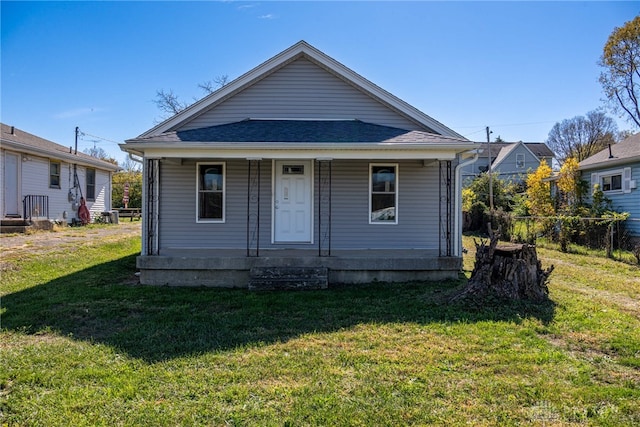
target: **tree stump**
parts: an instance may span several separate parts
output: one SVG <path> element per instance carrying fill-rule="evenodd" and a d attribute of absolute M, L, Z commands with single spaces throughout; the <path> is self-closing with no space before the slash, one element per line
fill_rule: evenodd
<path fill-rule="evenodd" d="M 475 240 L 476 250 L 476 259 L 473 271 L 466 287 L 452 297 L 450 301 L 456 301 L 468 299 L 482 299 L 488 296 L 512 300 L 527 300 L 535 302 L 543 302 L 548 300 L 548 289 L 547 285 L 549 276 L 554 269 L 553 265 L 546 270 L 542 270 L 541 263 L 537 257 L 535 246 L 527 244 L 506 244 L 498 245 L 498 235 L 491 233 L 489 246 L 482 239 L 479 245 Z"/>

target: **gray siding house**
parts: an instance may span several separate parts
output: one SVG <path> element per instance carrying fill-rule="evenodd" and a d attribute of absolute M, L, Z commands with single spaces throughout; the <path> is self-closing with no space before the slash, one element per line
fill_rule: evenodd
<path fill-rule="evenodd" d="M 317 269 L 326 272 L 327 283 L 350 283 L 457 278 L 461 267 L 460 167 L 473 161 L 477 145 L 306 43 L 301 41 L 143 134 L 122 144 L 122 150 L 143 157 L 143 250 L 137 261 L 141 284 L 247 287 L 263 272 L 291 268 Z"/>
<path fill-rule="evenodd" d="M 631 236 L 640 239 L 640 191 L 637 186 L 640 179 L 640 132 L 625 139 L 621 142 L 614 144 L 579 163 L 579 169 L 582 175 L 582 179 L 590 183 L 592 192 L 594 185 L 599 184 L 606 197 L 611 200 L 613 209 L 619 212 L 629 212 L 630 216 L 625 225 Z"/>
<path fill-rule="evenodd" d="M 1 184 L 0 200 L 2 207 L 2 218 L 19 218 L 27 220 L 50 220 L 71 223 L 77 216 L 79 199 L 83 196 L 92 216 L 99 216 L 104 212 L 111 210 L 112 174 L 118 170 L 118 166 L 80 152 L 76 153 L 70 147 L 66 147 L 11 126 L 1 124 L 0 174 Z"/>
<path fill-rule="evenodd" d="M 480 149 L 482 150 L 476 163 L 466 166 L 462 172 L 463 179 L 467 183 L 481 173 L 486 172 L 489 167 L 489 161 L 491 161 L 492 171 L 497 174 L 500 179 L 518 183 L 524 183 L 529 172 L 536 169 L 539 165 L 541 161 L 545 161 L 551 168 L 555 155 L 545 143 L 531 143 L 517 142 L 515 143 L 493 143 L 489 144 L 485 143 L 481 144 Z"/>

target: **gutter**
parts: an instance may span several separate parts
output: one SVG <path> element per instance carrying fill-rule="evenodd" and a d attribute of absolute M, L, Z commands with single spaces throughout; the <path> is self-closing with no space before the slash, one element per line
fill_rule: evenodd
<path fill-rule="evenodd" d="M 54 151 L 32 146 L 18 142 L 3 139 L 1 142 L 3 147 L 14 151 L 18 151 L 35 156 L 47 159 L 51 159 L 63 161 L 73 164 L 92 167 L 98 169 L 113 171 L 117 171 L 119 167 L 115 165 L 97 158 L 93 159 L 88 159 L 66 151 Z"/>

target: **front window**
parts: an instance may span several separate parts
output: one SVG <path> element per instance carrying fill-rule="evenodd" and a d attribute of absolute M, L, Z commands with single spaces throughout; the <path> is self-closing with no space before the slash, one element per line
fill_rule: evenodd
<path fill-rule="evenodd" d="M 525 158 L 524 154 L 517 154 L 516 157 L 516 167 L 519 168 L 524 168 L 525 166 Z"/>
<path fill-rule="evenodd" d="M 88 169 L 90 168 L 86 169 L 86 199 L 91 201 L 95 200 L 95 186 L 96 170 L 94 169 Z"/>
<path fill-rule="evenodd" d="M 224 222 L 225 206 L 224 202 L 225 196 L 225 163 L 197 163 L 197 222 Z"/>
<path fill-rule="evenodd" d="M 50 161 L 49 186 L 51 188 L 60 188 L 60 176 L 61 166 L 60 162 L 58 162 Z"/>
<path fill-rule="evenodd" d="M 398 192 L 397 179 L 397 164 L 370 164 L 370 215 L 369 222 L 372 224 L 376 223 L 387 224 L 397 224 L 397 196 Z"/>
<path fill-rule="evenodd" d="M 615 174 L 617 175 L 601 176 L 601 183 L 602 191 L 617 191 L 622 190 L 622 174 Z"/>

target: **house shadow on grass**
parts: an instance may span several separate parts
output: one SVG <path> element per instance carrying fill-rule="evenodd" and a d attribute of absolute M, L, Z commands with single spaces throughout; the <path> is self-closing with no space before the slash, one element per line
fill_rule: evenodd
<path fill-rule="evenodd" d="M 4 329 L 33 333 L 44 330 L 52 330 L 75 339 L 106 344 L 133 357 L 152 362 L 195 354 L 228 350 L 244 346 L 285 341 L 311 332 L 332 332 L 360 324 L 410 322 L 419 324 L 494 321 L 520 322 L 527 318 L 535 318 L 544 323 L 550 322 L 555 314 L 553 301 L 540 305 L 498 302 L 473 306 L 447 303 L 446 296 L 464 282 L 438 282 L 395 284 L 376 283 L 368 285 L 335 287 L 321 291 L 252 292 L 245 290 L 202 288 L 149 287 L 133 284 L 132 273 L 135 269 L 135 255 L 98 265 L 4 297 L 2 323 Z"/>

